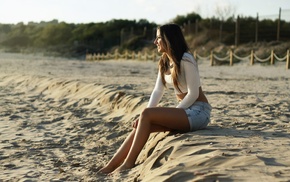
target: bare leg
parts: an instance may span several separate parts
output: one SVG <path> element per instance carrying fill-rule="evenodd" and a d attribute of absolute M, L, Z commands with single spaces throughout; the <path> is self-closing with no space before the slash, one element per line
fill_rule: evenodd
<path fill-rule="evenodd" d="M 175 129 L 182 131 L 189 131 L 189 124 L 187 116 L 183 109 L 171 108 L 164 108 L 158 107 L 156 108 L 146 108 L 142 113 L 140 117 L 132 145 L 126 158 L 121 166 L 117 168 L 114 172 L 119 172 L 134 167 L 136 159 L 147 141 L 149 137 L 150 133 L 153 129 L 152 127 L 155 125 L 166 128 Z"/>
<path fill-rule="evenodd" d="M 134 139 L 135 134 L 136 130 L 134 128 L 133 130 L 127 137 L 123 143 L 113 157 L 108 163 L 108 164 L 99 170 L 98 172 L 103 173 L 110 173 L 116 169 L 118 167 L 119 167 L 126 157 L 131 147 L 133 139 Z"/>
<path fill-rule="evenodd" d="M 123 143 L 113 157 L 107 164 L 107 165 L 102 168 L 97 172 L 101 173 L 110 173 L 120 166 L 127 156 L 128 153 L 131 147 L 136 131 L 135 127 L 130 134 L 127 137 Z M 169 131 L 169 128 L 161 126 L 156 125 L 152 126 L 152 127 L 150 132 Z"/>

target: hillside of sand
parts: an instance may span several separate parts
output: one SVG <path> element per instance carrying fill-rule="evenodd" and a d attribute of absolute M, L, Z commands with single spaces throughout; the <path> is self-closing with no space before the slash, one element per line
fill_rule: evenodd
<path fill-rule="evenodd" d="M 248 63 L 239 63 L 231 67 L 227 66 L 210 67 L 208 62 L 199 62 L 199 67 L 203 88 L 213 108 L 211 123 L 205 130 L 186 133 L 160 133 L 152 134 L 144 149 L 138 158 L 136 167 L 126 173 L 116 176 L 101 176 L 96 174 L 97 169 L 105 164 L 112 156 L 131 129 L 131 123 L 146 105 L 151 91 L 154 87 L 157 70 L 157 63 L 149 61 L 142 62 L 134 61 L 118 61 L 88 62 L 30 55 L 8 54 L 1 53 L 0 58 L 0 120 L 0 179 L 4 181 L 160 181 L 286 181 L 290 179 L 290 149 L 290 91 L 290 75 L 283 65 L 264 66 L 260 65 L 249 66 Z M 170 87 L 161 102 L 162 106 L 174 106 L 176 102 Z"/>

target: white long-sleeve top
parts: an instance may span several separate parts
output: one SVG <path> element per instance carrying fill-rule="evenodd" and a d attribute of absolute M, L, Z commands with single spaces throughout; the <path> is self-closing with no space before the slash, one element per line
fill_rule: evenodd
<path fill-rule="evenodd" d="M 182 58 L 180 67 L 181 71 L 179 77 L 178 75 L 179 87 L 181 91 L 180 93 L 177 88 L 174 88 L 176 94 L 187 93 L 187 94 L 184 98 L 176 107 L 177 108 L 187 108 L 193 104 L 195 102 L 199 95 L 200 79 L 197 62 L 194 60 L 193 56 L 189 53 L 184 53 L 183 57 Z M 164 90 L 165 86 L 163 85 L 160 71 L 159 70 L 158 74 L 154 89 L 153 90 L 150 97 L 147 107 L 156 107 L 160 101 L 164 93 Z M 167 84 L 169 84 L 173 85 L 171 74 L 169 75 L 165 75 L 165 80 Z"/>

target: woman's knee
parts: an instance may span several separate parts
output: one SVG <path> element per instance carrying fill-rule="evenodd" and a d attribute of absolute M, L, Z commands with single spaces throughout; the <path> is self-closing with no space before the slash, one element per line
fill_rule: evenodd
<path fill-rule="evenodd" d="M 141 121 L 149 121 L 150 119 L 151 114 L 152 112 L 152 108 L 145 108 L 140 115 L 140 116 Z"/>

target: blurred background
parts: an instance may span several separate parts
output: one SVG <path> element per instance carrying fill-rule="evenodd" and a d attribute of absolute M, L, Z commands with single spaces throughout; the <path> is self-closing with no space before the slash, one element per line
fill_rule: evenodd
<path fill-rule="evenodd" d="M 253 1 L 247 0 L 242 1 L 234 0 L 191 0 L 169 1 L 163 0 L 151 1 L 139 0 L 125 0 L 121 1 L 113 0 L 102 1 L 96 0 L 64 0 L 60 1 L 54 0 L 41 1 L 33 0 L 22 1 L 18 0 L 0 0 L 0 50 L 5 52 L 22 53 L 42 53 L 46 55 L 50 55 L 67 57 L 84 58 L 86 53 L 104 53 L 117 51 L 121 52 L 128 51 L 154 51 L 155 47 L 153 43 L 157 26 L 166 23 L 173 22 L 179 24 L 182 28 L 187 41 L 192 50 L 197 50 L 202 54 L 206 54 L 211 51 L 221 52 L 229 49 L 236 50 L 242 54 L 249 54 L 250 50 L 264 48 L 263 52 L 269 53 L 273 48 L 277 54 L 284 54 L 289 47 L 290 35 L 290 4 L 288 0 L 257 0 Z"/>

